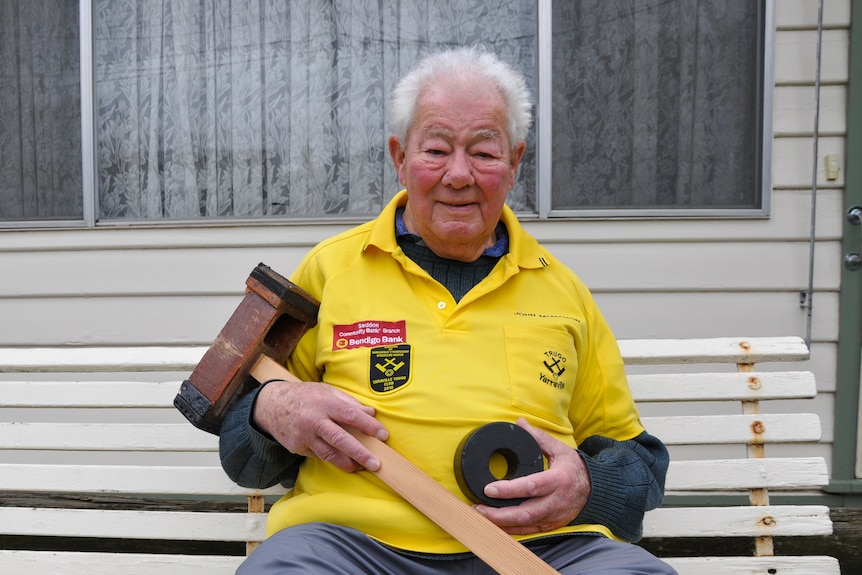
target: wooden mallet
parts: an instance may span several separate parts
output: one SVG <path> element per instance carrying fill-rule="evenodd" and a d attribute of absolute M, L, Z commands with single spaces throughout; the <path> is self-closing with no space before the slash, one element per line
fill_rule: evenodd
<path fill-rule="evenodd" d="M 183 382 L 175 404 L 195 426 L 216 433 L 229 405 L 256 384 L 248 381 L 264 382 L 272 380 L 299 381 L 283 364 L 303 333 L 316 322 L 317 301 L 261 263 L 249 279 L 247 295 L 187 381 Z M 559 573 L 470 506 L 450 492 L 384 442 L 353 429 L 347 429 L 379 459 L 380 467 L 374 474 L 426 516 L 502 575 L 550 575 Z"/>

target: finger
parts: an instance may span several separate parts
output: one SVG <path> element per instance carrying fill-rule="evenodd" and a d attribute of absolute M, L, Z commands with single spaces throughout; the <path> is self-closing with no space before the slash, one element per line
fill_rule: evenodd
<path fill-rule="evenodd" d="M 553 437 L 540 429 L 531 425 L 525 418 L 522 417 L 517 420 L 517 424 L 528 432 L 535 439 L 543 453 L 547 457 L 554 455 L 562 449 L 569 450 L 569 448 Z"/>
<path fill-rule="evenodd" d="M 342 427 L 331 422 L 324 422 L 317 435 L 328 446 L 320 449 L 325 453 L 317 455 L 322 459 L 334 464 L 343 469 L 352 471 L 356 469 L 356 464 L 370 471 L 377 471 L 380 466 L 379 459 L 355 437 Z M 354 465 L 346 464 L 341 456 L 355 463 Z M 331 454 L 330 449 L 335 452 Z"/>

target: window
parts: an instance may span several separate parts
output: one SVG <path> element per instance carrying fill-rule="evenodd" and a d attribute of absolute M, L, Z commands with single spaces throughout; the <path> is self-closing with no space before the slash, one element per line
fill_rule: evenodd
<path fill-rule="evenodd" d="M 553 3 L 552 176 L 552 211 L 572 215 L 578 210 L 626 211 L 700 209 L 759 209 L 761 205 L 761 59 L 760 32 L 764 25 L 758 2 L 639 0 L 635 2 L 582 1 Z"/>
<path fill-rule="evenodd" d="M 83 212 L 80 103 L 79 31 L 77 3 L 66 0 L 3 0 L 0 4 L 0 222 L 25 222 L 49 220 L 81 220 Z"/>
<path fill-rule="evenodd" d="M 510 204 L 517 211 L 542 217 L 764 213 L 763 106 L 765 3 L 694 0 L 608 2 L 600 0 L 474 0 L 363 2 L 356 0 L 283 1 L 80 0 L 81 11 L 92 16 L 79 24 L 77 3 L 66 0 L 0 1 L 0 174 L 0 222 L 28 226 L 56 219 L 93 222 L 200 221 L 215 218 L 370 218 L 397 191 L 398 183 L 387 154 L 386 139 L 391 132 L 388 97 L 396 81 L 423 52 L 446 46 L 482 43 L 524 72 L 537 101 L 536 123 Z"/>

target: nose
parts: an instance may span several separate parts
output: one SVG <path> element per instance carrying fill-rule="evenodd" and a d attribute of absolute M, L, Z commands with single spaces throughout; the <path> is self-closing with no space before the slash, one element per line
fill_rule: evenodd
<path fill-rule="evenodd" d="M 472 172 L 472 167 L 467 152 L 460 150 L 451 153 L 446 171 L 442 179 L 442 183 L 455 189 L 461 189 L 473 185 L 475 182 Z"/>

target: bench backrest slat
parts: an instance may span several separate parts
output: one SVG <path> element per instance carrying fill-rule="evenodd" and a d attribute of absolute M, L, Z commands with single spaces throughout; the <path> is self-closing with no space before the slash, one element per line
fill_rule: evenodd
<path fill-rule="evenodd" d="M 188 424 L 176 423 L 149 424 L 145 423 L 31 423 L 8 422 L 0 424 L 0 449 L 86 451 L 104 451 L 199 452 L 218 451 L 218 438 L 214 435 L 203 432 Z"/>
<path fill-rule="evenodd" d="M 642 417 L 643 425 L 667 445 L 749 444 L 768 443 L 786 443 L 819 441 L 821 437 L 821 430 L 819 418 L 816 414 L 736 414 L 729 415 Z"/>
<path fill-rule="evenodd" d="M 136 371 L 192 371 L 207 350 L 207 346 L 152 346 L 128 347 L 80 347 L 0 348 L 0 372 L 65 372 Z M 809 358 L 809 352 L 802 337 L 756 337 L 750 338 L 655 339 L 639 339 L 619 340 L 619 346 L 626 363 L 630 365 L 672 363 L 753 363 L 803 360 Z"/>
<path fill-rule="evenodd" d="M 666 479 L 666 492 L 681 491 L 718 490 L 742 490 L 764 488 L 781 489 L 801 487 L 810 487 L 827 485 L 829 481 L 828 470 L 824 460 L 817 457 L 808 458 L 773 458 L 738 460 L 712 460 L 672 461 Z"/>
<path fill-rule="evenodd" d="M 30 381 L 0 381 L 0 408 L 6 416 L 0 424 L 0 492 L 16 492 L 34 506 L 0 507 L 1 535 L 249 542 L 250 550 L 265 536 L 265 514 L 224 512 L 249 496 L 249 509 L 262 510 L 262 495 L 273 499 L 286 491 L 281 485 L 262 491 L 240 488 L 227 479 L 218 462 L 218 438 L 189 425 L 172 406 L 181 381 L 139 382 L 133 372 L 147 372 L 141 379 L 156 379 L 156 372 L 191 373 L 207 349 L 203 346 L 0 349 L 0 373 L 39 373 Z M 820 420 L 815 414 L 760 412 L 768 400 L 811 399 L 818 393 L 814 375 L 807 371 L 763 371 L 762 363 L 807 360 L 809 352 L 801 337 L 680 339 L 676 340 L 620 340 L 633 395 L 642 409 L 645 428 L 679 453 L 694 453 L 702 460 L 672 460 L 666 483 L 667 494 L 748 494 L 755 505 L 724 507 L 665 507 L 646 513 L 644 537 L 753 537 L 756 555 L 770 555 L 772 536 L 825 535 L 833 531 L 828 507 L 815 505 L 769 505 L 768 493 L 815 490 L 829 483 L 828 470 L 822 457 L 774 457 L 768 444 L 817 442 L 821 436 Z M 68 553 L 0 550 L 0 564 L 33 575 L 62 572 L 66 575 L 169 572 L 179 575 L 230 575 L 236 570 L 240 557 L 199 557 L 171 554 Z M 774 572 L 790 575 L 839 575 L 837 561 L 827 557 L 670 558 L 682 575 L 729 575 Z M 70 509 L 69 499 L 103 497 L 111 508 Z M 222 511 L 191 511 L 187 501 L 175 511 L 161 502 L 178 498 L 206 504 L 194 509 L 219 507 Z M 47 373 L 58 373 L 57 381 L 43 381 Z M 713 402 L 690 410 L 686 403 Z"/>
<path fill-rule="evenodd" d="M 765 337 L 753 338 L 659 339 L 619 340 L 619 347 L 627 365 L 719 363 L 753 364 L 751 363 L 802 361 L 809 358 L 809 351 L 804 341 L 797 337 Z"/>
<path fill-rule="evenodd" d="M 638 403 L 659 402 L 722 401 L 757 401 L 777 399 L 806 399 L 815 397 L 817 392 L 814 374 L 806 371 L 794 372 L 761 372 L 638 374 L 630 374 L 628 378 L 633 397 Z"/>

